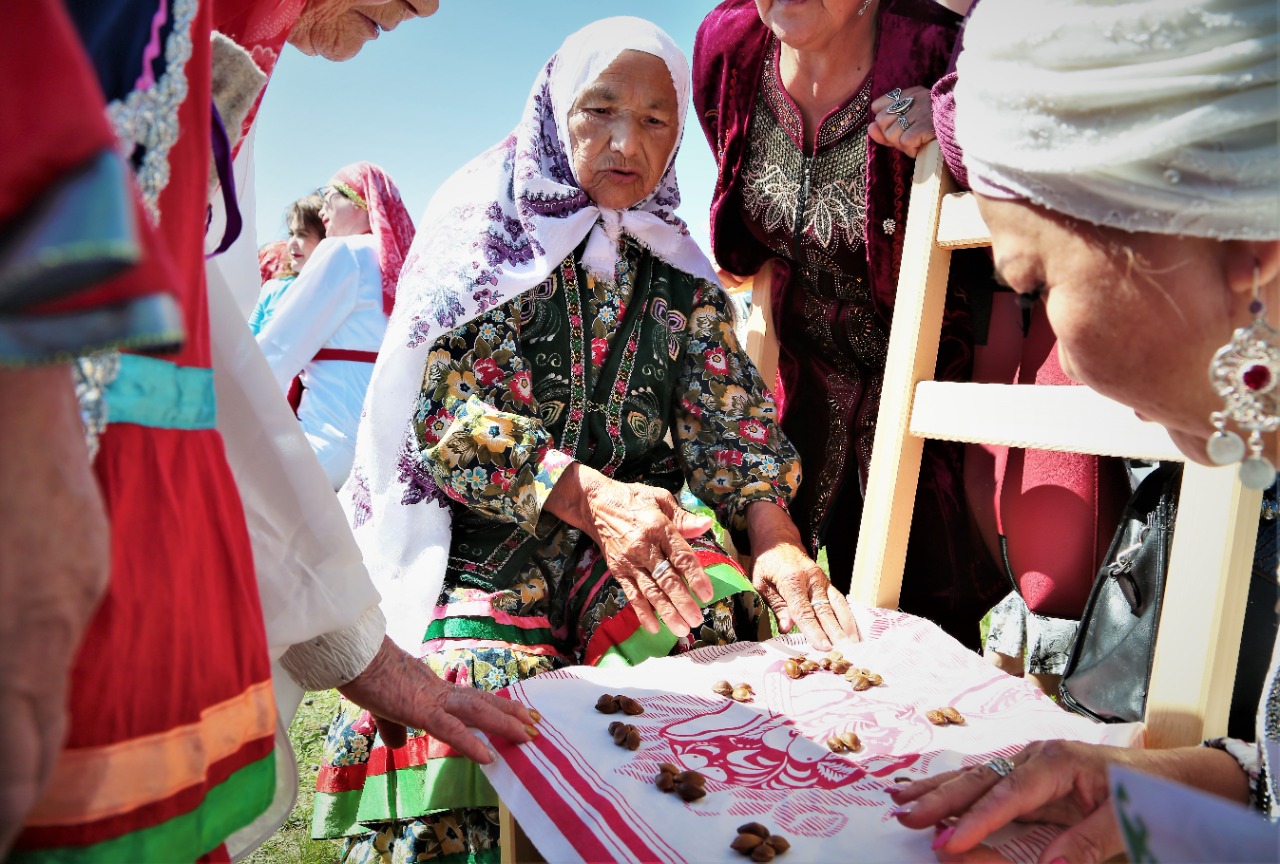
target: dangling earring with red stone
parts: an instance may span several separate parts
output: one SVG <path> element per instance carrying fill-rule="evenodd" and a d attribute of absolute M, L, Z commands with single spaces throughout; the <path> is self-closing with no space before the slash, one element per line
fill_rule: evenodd
<path fill-rule="evenodd" d="M 1243 485 L 1252 489 L 1265 489 L 1275 481 L 1276 468 L 1263 454 L 1262 434 L 1280 430 L 1280 407 L 1277 403 L 1280 380 L 1280 333 L 1265 321 L 1265 307 L 1259 296 L 1259 267 L 1255 262 L 1253 296 L 1249 309 L 1254 318 L 1250 325 L 1236 329 L 1231 341 L 1216 353 L 1209 367 L 1210 382 L 1225 402 L 1223 410 L 1215 412 L 1209 417 L 1215 429 L 1206 446 L 1208 456 L 1215 464 L 1226 465 L 1242 460 L 1240 478 Z M 1228 419 L 1249 433 L 1247 459 L 1245 442 L 1237 434 L 1226 429 Z"/>

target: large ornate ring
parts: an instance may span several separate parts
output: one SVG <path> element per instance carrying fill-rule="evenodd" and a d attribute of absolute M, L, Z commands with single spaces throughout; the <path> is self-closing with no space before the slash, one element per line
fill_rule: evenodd
<path fill-rule="evenodd" d="M 914 102 L 914 97 L 907 96 L 896 100 L 885 109 L 889 114 L 902 115 L 908 111 Z"/>
<path fill-rule="evenodd" d="M 667 560 L 663 559 L 655 566 L 651 572 L 651 576 L 655 579 L 659 579 L 672 569 L 671 563 Z"/>
<path fill-rule="evenodd" d="M 892 102 L 896 102 L 902 98 L 902 88 L 896 87 L 888 92 L 885 98 L 888 98 Z"/>
<path fill-rule="evenodd" d="M 983 763 L 982 766 L 989 768 L 1000 778 L 1003 779 L 1013 772 L 1016 766 L 1010 759 L 1002 756 L 997 756 Z"/>
<path fill-rule="evenodd" d="M 905 133 L 912 125 L 905 115 L 898 115 L 896 119 L 898 124 Z"/>

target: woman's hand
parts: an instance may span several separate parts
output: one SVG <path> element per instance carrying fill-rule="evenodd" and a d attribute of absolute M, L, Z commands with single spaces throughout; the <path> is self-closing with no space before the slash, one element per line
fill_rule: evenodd
<path fill-rule="evenodd" d="M 486 764 L 493 760 L 490 751 L 484 742 L 467 730 L 469 726 L 503 737 L 515 743 L 525 743 L 537 734 L 534 724 L 538 719 L 521 703 L 470 687 L 451 684 L 442 680 L 421 662 L 395 645 L 387 636 L 367 668 L 349 683 L 337 688 L 345 697 L 373 714 L 385 744 L 392 749 L 405 745 L 407 727 L 425 731 L 477 763 Z"/>
<path fill-rule="evenodd" d="M 888 109 L 900 100 L 891 98 L 892 93 L 881 96 L 872 102 L 871 109 L 876 115 L 868 129 L 869 137 L 878 143 L 899 149 L 911 158 L 915 158 L 920 149 L 936 138 L 933 125 L 931 95 L 930 90 L 923 87 L 915 86 L 902 89 L 900 99 L 904 101 L 910 98 L 911 104 L 904 113 L 890 113 Z"/>
<path fill-rule="evenodd" d="M 859 638 L 858 628 L 844 596 L 832 587 L 826 575 L 808 555 L 801 541 L 799 533 L 786 511 L 771 502 L 758 501 L 746 508 L 747 528 L 753 557 L 751 578 L 755 587 L 777 615 L 780 629 L 785 633 L 796 623 L 815 650 L 828 651 L 834 642 Z"/>
<path fill-rule="evenodd" d="M 643 627 L 650 633 L 658 633 L 660 618 L 677 637 L 683 637 L 704 621 L 698 601 L 708 602 L 713 594 L 712 586 L 686 539 L 700 536 L 712 528 L 712 520 L 686 512 L 669 492 L 645 485 L 618 482 L 576 462 L 563 472 L 543 508 L 587 533 L 602 551 L 613 575 L 619 580 Z"/>
<path fill-rule="evenodd" d="M 6 758 L 0 761 L 0 861 L 4 859 L 30 808 L 37 803 L 50 776 L 66 735 L 68 678 L 81 638 L 109 581 L 109 526 L 89 460 L 83 425 L 69 367 L 61 365 L 0 370 L 0 525 L 0 704 L 0 740 L 6 741 Z"/>
<path fill-rule="evenodd" d="M 1042 851 L 1040 862 L 1066 860 L 1078 864 L 1101 862 L 1123 851 L 1123 843 L 1108 802 L 1110 791 L 1108 769 L 1111 764 L 1122 764 L 1239 801 L 1248 801 L 1247 779 L 1232 756 L 1216 749 L 1196 747 L 1170 750 L 1140 750 L 1062 741 L 1034 742 L 1011 759 L 1016 768 L 1003 779 L 985 764 L 945 773 L 889 791 L 899 807 L 896 816 L 904 826 L 917 829 L 937 826 L 954 816 L 959 818 L 939 832 L 935 848 L 941 860 L 962 860 L 990 834 L 1013 821 L 1052 823 L 1069 827 Z"/>

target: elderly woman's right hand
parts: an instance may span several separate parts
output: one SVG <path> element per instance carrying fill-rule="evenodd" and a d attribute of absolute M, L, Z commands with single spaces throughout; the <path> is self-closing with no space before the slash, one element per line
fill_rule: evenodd
<path fill-rule="evenodd" d="M 1109 802 L 1109 765 L 1120 764 L 1180 782 L 1241 802 L 1248 801 L 1247 778 L 1233 758 L 1218 749 L 1195 747 L 1161 750 L 1141 750 L 1062 741 L 1034 742 L 1012 758 L 1014 769 L 1003 778 L 984 764 L 945 773 L 889 790 L 899 808 L 895 815 L 905 827 L 940 830 L 934 844 L 940 861 L 982 860 L 974 854 L 987 836 L 1011 822 L 1045 822 L 1068 827 L 1041 854 L 1039 862 L 1069 861 L 1087 864 L 1104 861 L 1125 850 Z"/>
<path fill-rule="evenodd" d="M 651 633 L 659 630 L 659 618 L 679 638 L 701 624 L 704 617 L 697 601 L 708 602 L 713 594 L 712 585 L 686 540 L 710 531 L 712 520 L 685 511 L 670 492 L 643 484 L 621 483 L 576 462 L 563 472 L 543 508 L 587 533 L 602 551 L 613 575 L 617 578 L 636 612 L 641 626 Z"/>

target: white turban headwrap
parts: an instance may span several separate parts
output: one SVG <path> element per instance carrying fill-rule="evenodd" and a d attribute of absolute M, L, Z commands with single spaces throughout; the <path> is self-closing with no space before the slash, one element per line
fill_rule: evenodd
<path fill-rule="evenodd" d="M 974 191 L 992 197 L 1021 199 L 1082 220 L 1127 231 L 1252 240 L 1280 239 L 1280 94 L 1276 0 L 982 0 L 966 29 L 956 88 L 956 133 Z"/>

